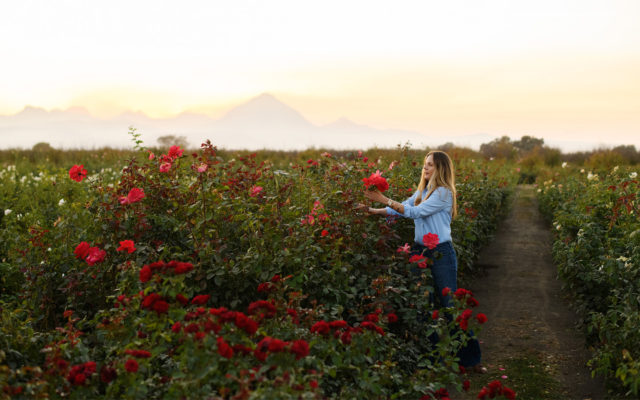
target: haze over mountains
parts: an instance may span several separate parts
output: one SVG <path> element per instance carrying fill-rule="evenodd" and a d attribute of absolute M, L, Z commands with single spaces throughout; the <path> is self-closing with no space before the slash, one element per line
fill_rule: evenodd
<path fill-rule="evenodd" d="M 261 149 L 303 150 L 311 147 L 341 149 L 366 149 L 372 147 L 391 147 L 410 142 L 413 148 L 432 146 L 449 142 L 476 148 L 496 137 L 483 134 L 448 138 L 429 136 L 416 132 L 397 130 L 383 130 L 355 123 L 345 118 L 341 118 L 332 123 L 322 126 L 314 125 L 298 112 L 269 94 L 262 94 L 236 107 L 217 120 L 203 114 L 183 113 L 171 118 L 151 118 L 142 113 L 127 112 L 111 119 L 104 119 L 93 116 L 82 108 L 47 111 L 43 109 L 29 106 L 15 115 L 0 116 L 0 148 L 30 148 L 38 142 L 46 142 L 57 148 L 96 148 L 107 146 L 122 148 L 132 148 L 131 138 L 127 133 L 129 126 L 137 128 L 145 145 L 155 146 L 158 137 L 166 135 L 185 136 L 191 146 L 197 147 L 208 138 L 219 148 L 256 150 Z"/>

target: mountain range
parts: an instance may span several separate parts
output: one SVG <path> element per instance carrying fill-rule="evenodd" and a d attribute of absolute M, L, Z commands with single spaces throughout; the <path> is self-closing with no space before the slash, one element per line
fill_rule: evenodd
<path fill-rule="evenodd" d="M 218 119 L 195 113 L 183 113 L 171 118 L 152 118 L 140 112 L 127 112 L 112 118 L 106 119 L 95 117 L 81 107 L 73 107 L 66 110 L 50 110 L 28 106 L 15 115 L 0 116 L 0 148 L 29 148 L 40 142 L 46 142 L 57 148 L 98 148 L 106 146 L 121 148 L 132 147 L 131 137 L 127 133 L 129 127 L 133 126 L 142 134 L 141 138 L 147 146 L 156 146 L 158 137 L 169 135 L 185 136 L 190 146 L 197 147 L 208 138 L 218 148 L 258 150 L 262 149 L 301 150 L 309 148 L 356 149 L 365 149 L 373 147 L 392 147 L 410 142 L 413 148 L 418 148 L 442 144 L 442 137 L 431 137 L 417 132 L 387 129 L 378 129 L 341 118 L 332 123 L 320 126 L 313 124 L 297 111 L 266 92 L 232 109 Z M 494 139 L 492 135 L 478 134 L 451 138 L 453 143 L 475 148 Z"/>

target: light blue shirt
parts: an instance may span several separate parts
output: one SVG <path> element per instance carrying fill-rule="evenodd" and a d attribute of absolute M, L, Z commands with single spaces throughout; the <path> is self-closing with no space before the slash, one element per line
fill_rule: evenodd
<path fill-rule="evenodd" d="M 415 226 L 415 233 L 414 240 L 416 243 L 423 244 L 423 236 L 429 233 L 437 234 L 440 242 L 452 241 L 450 224 L 452 218 L 451 213 L 453 205 L 453 197 L 451 192 L 448 188 L 442 187 L 437 187 L 428 199 L 423 200 L 428 191 L 425 189 L 422 194 L 423 201 L 418 206 L 414 206 L 415 199 L 418 194 L 417 190 L 409 199 L 402 202 L 404 209 L 404 214 L 399 213 L 389 207 L 386 207 L 387 215 L 395 215 L 413 219 Z"/>

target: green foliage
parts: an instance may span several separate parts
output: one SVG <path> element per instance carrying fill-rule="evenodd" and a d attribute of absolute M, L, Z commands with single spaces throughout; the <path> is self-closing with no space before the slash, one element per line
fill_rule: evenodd
<path fill-rule="evenodd" d="M 456 352 L 469 339 L 456 325 L 455 319 L 466 307 L 466 298 L 458 299 L 451 317 L 432 320 L 428 293 L 433 290 L 428 268 L 420 279 L 413 277 L 407 255 L 396 250 L 414 236 L 411 220 L 388 220 L 355 212 L 354 205 L 363 200 L 361 179 L 380 169 L 391 185 L 387 196 L 400 200 L 410 196 L 417 183 L 424 153 L 400 147 L 395 151 L 348 152 L 340 156 L 311 151 L 288 154 L 227 154 L 206 143 L 196 154 L 156 154 L 143 148 L 138 133 L 130 131 L 137 150 L 125 161 L 102 154 L 100 162 L 85 165 L 89 175 L 80 183 L 70 179 L 69 167 L 81 163 L 67 159 L 61 167 L 35 168 L 26 163 L 0 169 L 0 208 L 5 210 L 0 221 L 0 266 L 9 273 L 3 280 L 3 324 L 3 345 L 20 353 L 2 354 L 0 375 L 13 390 L 19 387 L 32 397 L 105 398 L 232 398 L 352 398 L 417 398 L 459 381 Z M 482 244 L 490 237 L 505 206 L 514 181 L 513 168 L 500 162 L 471 159 L 451 150 L 457 170 L 460 212 L 452 227 L 461 273 L 468 272 Z M 319 321 L 344 325 L 323 333 L 314 328 Z M 310 350 L 301 356 L 293 351 L 295 341 L 305 341 Z M 128 239 L 136 245 L 130 254 L 120 246 Z M 247 318 L 257 324 L 255 332 L 242 324 Z M 441 340 L 435 344 L 425 339 L 436 332 Z M 136 357 L 136 350 L 150 351 L 150 357 Z M 37 338 L 27 346 L 18 338 Z M 82 241 L 95 259 L 83 254 Z M 473 318 L 469 328 L 479 330 Z M 230 357 L 225 342 L 234 350 Z"/>
<path fill-rule="evenodd" d="M 595 371 L 636 396 L 639 392 L 640 378 L 637 361 L 640 357 L 640 332 L 637 328 L 640 320 L 640 222 L 637 217 L 640 210 L 638 202 L 639 187 L 636 170 L 630 168 L 614 167 L 609 170 L 586 171 L 569 168 L 559 169 L 553 177 L 542 184 L 539 190 L 540 207 L 552 222 L 555 237 L 553 253 L 566 289 L 570 292 L 582 317 L 587 338 L 595 350 L 591 364 Z"/>

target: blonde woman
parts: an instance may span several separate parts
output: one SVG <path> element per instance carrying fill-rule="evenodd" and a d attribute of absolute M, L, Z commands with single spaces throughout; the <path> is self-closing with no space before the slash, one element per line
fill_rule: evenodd
<path fill-rule="evenodd" d="M 415 194 L 401 203 L 388 198 L 380 192 L 365 190 L 365 197 L 375 202 L 385 204 L 386 208 L 371 208 L 360 204 L 358 209 L 366 209 L 370 214 L 386 215 L 394 215 L 413 219 L 415 226 L 414 240 L 411 250 L 411 254 L 421 254 L 432 260 L 431 270 L 434 282 L 434 289 L 440 304 L 444 307 L 452 306 L 450 295 L 443 296 L 442 292 L 443 288 L 449 288 L 452 293 L 457 289 L 457 257 L 452 243 L 451 228 L 451 221 L 457 214 L 455 179 L 453 163 L 448 155 L 442 151 L 431 151 L 426 155 L 419 184 Z M 472 367 L 475 372 L 483 372 L 487 371 L 480 364 L 480 350 L 477 340 L 471 340 L 459 355 L 461 359 L 461 365 L 465 367 Z M 423 244 L 423 237 L 429 233 L 438 235 L 439 242 L 435 248 L 430 249 Z"/>

